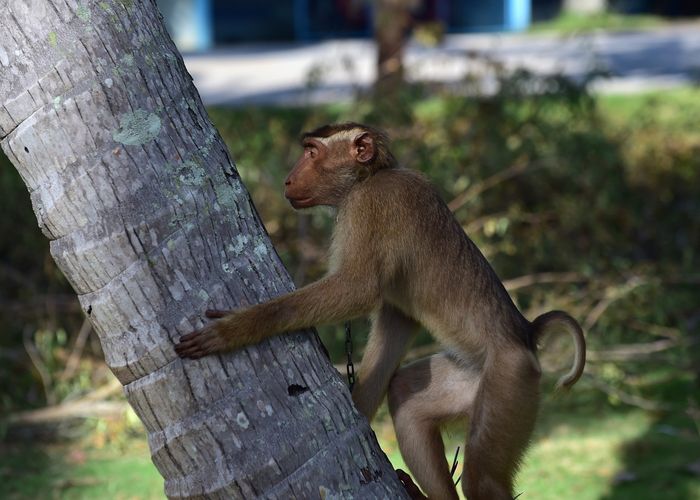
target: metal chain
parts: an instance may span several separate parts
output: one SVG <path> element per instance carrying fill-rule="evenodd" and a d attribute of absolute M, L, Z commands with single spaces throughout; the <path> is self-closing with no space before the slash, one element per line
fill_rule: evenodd
<path fill-rule="evenodd" d="M 352 392 L 355 382 L 355 376 L 353 360 L 352 361 L 353 347 L 351 329 L 351 324 L 348 320 L 345 324 L 345 349 L 347 357 L 347 375 L 349 386 L 350 392 Z"/>

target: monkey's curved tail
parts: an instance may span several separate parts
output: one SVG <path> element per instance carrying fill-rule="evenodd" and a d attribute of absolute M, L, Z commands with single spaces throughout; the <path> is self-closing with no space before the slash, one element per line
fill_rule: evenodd
<path fill-rule="evenodd" d="M 582 374 L 584 369 L 586 358 L 586 345 L 584 335 L 581 327 L 575 319 L 565 312 L 555 310 L 543 314 L 538 317 L 532 322 L 534 339 L 536 343 L 542 335 L 552 327 L 563 326 L 571 335 L 574 342 L 574 362 L 570 371 L 561 377 L 557 383 L 557 389 L 568 389 L 575 384 Z"/>

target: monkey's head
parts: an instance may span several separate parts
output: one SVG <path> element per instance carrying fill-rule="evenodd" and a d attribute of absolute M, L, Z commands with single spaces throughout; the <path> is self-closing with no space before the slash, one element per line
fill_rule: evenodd
<path fill-rule="evenodd" d="M 303 152 L 285 181 L 285 196 L 296 209 L 306 208 L 319 205 L 338 206 L 356 184 L 362 182 L 383 168 L 396 168 L 396 161 L 389 150 L 387 136 L 381 130 L 355 123 L 325 125 L 303 135 L 301 141 Z"/>

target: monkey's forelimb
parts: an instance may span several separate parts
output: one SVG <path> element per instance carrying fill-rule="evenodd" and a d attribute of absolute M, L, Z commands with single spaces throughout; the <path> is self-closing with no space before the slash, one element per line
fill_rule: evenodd
<path fill-rule="evenodd" d="M 357 278 L 337 272 L 296 291 L 246 309 L 231 312 L 222 317 L 222 311 L 212 310 L 208 317 L 221 318 L 197 330 L 183 336 L 175 347 L 177 354 L 182 357 L 196 359 L 213 353 L 234 350 L 256 343 L 275 334 L 323 324 L 339 322 L 369 313 L 379 305 L 379 286 L 375 281 L 368 279 L 356 284 Z"/>
<path fill-rule="evenodd" d="M 205 316 L 210 319 L 219 319 L 224 317 L 232 312 L 233 311 L 227 310 L 223 310 L 207 309 L 205 312 Z"/>

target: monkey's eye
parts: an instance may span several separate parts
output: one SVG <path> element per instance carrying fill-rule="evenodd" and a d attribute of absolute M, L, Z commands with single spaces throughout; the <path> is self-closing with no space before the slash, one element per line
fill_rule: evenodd
<path fill-rule="evenodd" d="M 306 149 L 306 153 L 312 158 L 314 158 L 317 156 L 317 152 L 316 148 L 310 147 L 308 147 L 304 149 Z"/>

